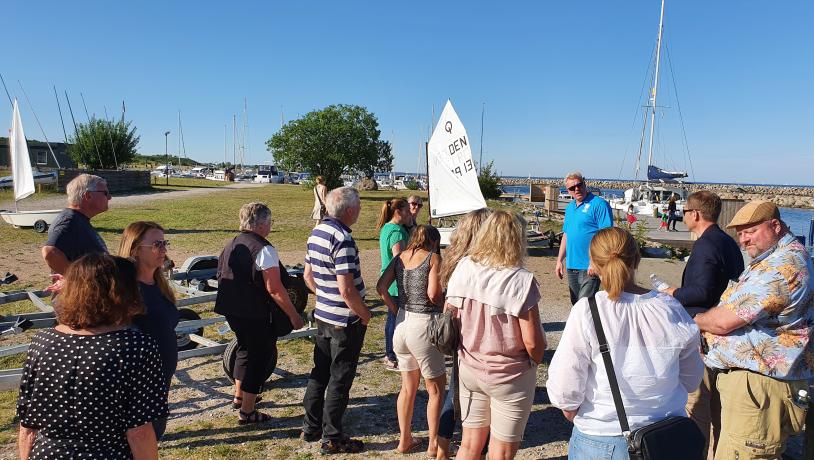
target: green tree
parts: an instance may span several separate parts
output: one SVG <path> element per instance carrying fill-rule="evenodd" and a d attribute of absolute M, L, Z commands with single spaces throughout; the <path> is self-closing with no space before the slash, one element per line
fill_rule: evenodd
<path fill-rule="evenodd" d="M 323 109 L 310 112 L 301 117 L 286 124 L 266 142 L 267 148 L 272 154 L 275 162 L 285 170 L 309 171 L 314 177 L 320 175 L 324 177 L 329 188 L 341 185 L 340 176 L 345 173 L 361 172 L 370 178 L 375 172 L 391 170 L 393 161 L 392 147 L 389 142 L 381 140 L 376 117 L 365 108 L 353 105 L 332 105 Z"/>
<path fill-rule="evenodd" d="M 112 169 L 120 165 L 131 162 L 136 157 L 136 147 L 140 139 L 136 134 L 136 128 L 131 126 L 131 122 L 124 123 L 92 118 L 89 123 L 80 123 L 74 136 L 69 139 L 68 155 L 76 164 L 83 164 L 90 168 L 103 169 Z"/>
<path fill-rule="evenodd" d="M 498 199 L 502 193 L 500 186 L 500 177 L 494 170 L 493 160 L 488 163 L 481 166 L 478 176 L 478 180 L 481 191 L 485 199 Z"/>

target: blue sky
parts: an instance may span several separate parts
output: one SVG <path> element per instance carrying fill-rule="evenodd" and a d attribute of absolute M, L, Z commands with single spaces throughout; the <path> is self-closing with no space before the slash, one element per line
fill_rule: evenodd
<path fill-rule="evenodd" d="M 0 40 L 5 44 L 0 70 L 12 92 L 20 96 L 28 138 L 43 138 L 16 82 L 21 80 L 50 140 L 64 139 L 52 87 L 69 94 L 77 120 L 85 120 L 79 92 L 83 93 L 90 113 L 119 115 L 122 100 L 141 137 L 141 153 L 164 153 L 164 131 L 170 130 L 169 151 L 177 152 L 178 110 L 182 113 L 186 155 L 202 162 L 223 159 L 225 123 L 228 127 L 230 160 L 232 114 L 241 119 L 244 96 L 248 102 L 248 160 L 253 163 L 272 160 L 264 142 L 287 120 L 334 103 L 361 104 L 378 116 L 383 138 L 393 141 L 397 170 L 415 170 L 435 110 L 437 115 L 450 97 L 469 133 L 476 160 L 479 153 L 481 110 L 485 102 L 484 160 L 494 160 L 497 170 L 506 175 L 560 176 L 576 168 L 590 177 L 630 178 L 641 127 L 634 127 L 658 26 L 659 0 L 564 0 L 521 2 L 225 2 L 14 2 L 5 5 Z M 814 21 L 814 2 L 806 0 L 668 0 L 664 33 L 673 69 L 666 65 L 659 105 L 664 105 L 656 158 L 663 166 L 693 170 L 693 180 L 813 184 L 814 120 L 814 39 L 809 32 Z M 0 126 L 10 126 L 10 107 L 4 95 L 0 102 Z M 686 160 L 677 108 L 679 101 L 691 162 Z M 680 98 L 675 102 L 672 75 Z"/>

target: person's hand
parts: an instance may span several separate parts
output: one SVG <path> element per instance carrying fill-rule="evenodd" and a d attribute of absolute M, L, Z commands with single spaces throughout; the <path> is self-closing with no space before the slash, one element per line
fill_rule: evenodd
<path fill-rule="evenodd" d="M 363 316 L 360 316 L 360 321 L 366 328 L 372 316 L 369 312 L 365 312 L 367 313 Z"/>
<path fill-rule="evenodd" d="M 589 266 L 587 272 L 588 275 L 593 277 L 598 275 L 593 266 Z"/>
<path fill-rule="evenodd" d="M 675 292 L 677 288 L 670 286 L 660 291 L 672 296 L 674 296 L 674 292 Z"/>
<path fill-rule="evenodd" d="M 294 330 L 298 330 L 304 327 L 304 322 L 302 318 L 299 314 L 295 314 L 293 317 L 289 317 L 289 318 Z"/>
<path fill-rule="evenodd" d="M 51 280 L 52 284 L 46 287 L 44 291 L 49 292 L 55 295 L 60 293 L 64 286 L 65 279 L 63 275 L 54 273 L 50 275 Z"/>
<path fill-rule="evenodd" d="M 563 264 L 561 260 L 558 260 L 556 263 L 555 273 L 559 279 L 563 279 L 564 275 L 564 268 Z"/>
<path fill-rule="evenodd" d="M 574 417 L 576 416 L 578 411 L 577 410 L 573 410 L 573 411 L 563 409 L 562 412 L 564 416 L 569 422 L 573 422 Z"/>

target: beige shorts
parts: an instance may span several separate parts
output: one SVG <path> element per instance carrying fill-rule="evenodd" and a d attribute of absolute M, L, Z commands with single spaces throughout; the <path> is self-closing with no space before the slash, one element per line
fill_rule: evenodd
<path fill-rule="evenodd" d="M 422 376 L 426 379 L 431 379 L 441 376 L 446 372 L 444 355 L 430 343 L 427 332 L 427 328 L 431 315 L 422 313 L 415 313 L 400 309 L 397 316 L 393 340 L 393 348 L 397 358 L 399 371 L 412 371 L 420 369 Z"/>
<path fill-rule="evenodd" d="M 461 362 L 459 366 L 460 394 L 460 399 L 462 426 L 466 428 L 480 428 L 490 426 L 490 435 L 501 441 L 513 443 L 522 441 L 523 436 L 533 403 L 536 384 L 536 374 L 537 366 L 533 366 L 508 383 L 496 384 L 489 384 L 482 381 L 469 369 L 465 363 Z"/>

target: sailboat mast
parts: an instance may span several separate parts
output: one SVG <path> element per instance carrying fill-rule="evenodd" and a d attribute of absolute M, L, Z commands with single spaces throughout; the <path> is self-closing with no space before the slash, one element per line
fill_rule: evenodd
<path fill-rule="evenodd" d="M 650 99 L 651 104 L 650 111 L 650 128 L 649 137 L 648 160 L 648 166 L 652 165 L 653 155 L 654 131 L 655 125 L 655 116 L 657 100 L 657 93 L 659 81 L 660 63 L 660 55 L 663 32 L 663 27 L 665 0 L 662 0 L 661 7 L 657 45 L 654 77 L 654 81 Z"/>

